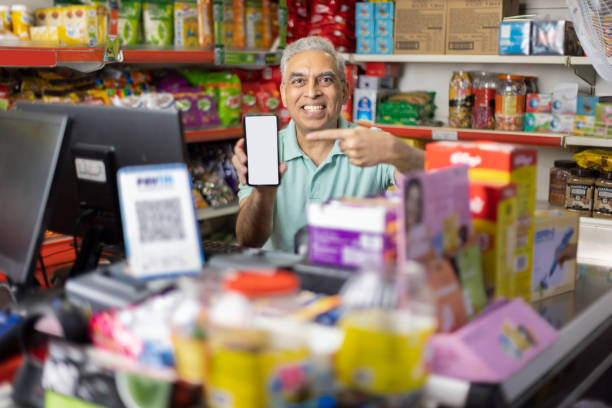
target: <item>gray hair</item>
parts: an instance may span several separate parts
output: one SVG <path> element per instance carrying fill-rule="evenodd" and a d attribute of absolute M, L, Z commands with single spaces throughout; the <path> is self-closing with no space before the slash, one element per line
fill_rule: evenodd
<path fill-rule="evenodd" d="M 345 69 L 345 62 L 343 56 L 338 52 L 330 41 L 324 38 L 316 36 L 308 36 L 300 39 L 288 45 L 284 50 L 281 58 L 280 67 L 282 75 L 282 79 L 283 85 L 286 81 L 286 71 L 289 60 L 294 56 L 302 52 L 311 51 L 313 50 L 327 53 L 331 55 L 336 63 L 336 67 L 341 80 L 344 82 L 346 80 Z"/>

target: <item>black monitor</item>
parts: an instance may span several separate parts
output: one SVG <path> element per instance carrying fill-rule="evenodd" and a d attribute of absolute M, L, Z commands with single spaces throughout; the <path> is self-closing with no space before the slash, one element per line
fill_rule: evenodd
<path fill-rule="evenodd" d="M 68 120 L 66 115 L 55 115 L 12 111 L 0 113 L 0 269 L 6 276 L 10 285 L 26 288 L 34 283 L 34 272 L 48 215 L 47 206 Z"/>
<path fill-rule="evenodd" d="M 82 249 L 71 274 L 81 273 L 96 266 L 102 244 L 114 244 L 122 242 L 121 220 L 116 187 L 116 171 L 124 166 L 185 162 L 185 146 L 179 112 L 173 111 L 149 110 L 91 105 L 55 104 L 17 102 L 17 109 L 31 112 L 63 114 L 69 117 L 68 132 L 69 146 L 60 157 L 57 170 L 59 180 L 50 197 L 50 215 L 48 229 L 68 235 L 83 235 Z M 83 259 L 87 254 L 90 259 Z"/>

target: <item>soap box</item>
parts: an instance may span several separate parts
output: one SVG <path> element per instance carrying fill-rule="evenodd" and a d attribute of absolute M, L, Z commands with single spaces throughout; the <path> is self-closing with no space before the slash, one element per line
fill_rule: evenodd
<path fill-rule="evenodd" d="M 326 203 L 309 203 L 307 209 L 309 240 L 309 255 L 310 262 L 351 268 L 365 265 L 374 266 L 381 266 L 396 259 L 396 229 L 399 200 L 378 198 L 334 200 Z M 361 220 L 357 224 L 354 220 Z"/>
<path fill-rule="evenodd" d="M 514 265 L 513 262 L 516 240 L 517 206 L 517 189 L 515 183 L 506 183 L 482 181 L 470 181 L 470 207 L 473 220 L 474 232 L 481 251 L 482 270 L 484 274 L 484 285 L 487 293 L 492 297 L 510 296 Z"/>
<path fill-rule="evenodd" d="M 550 126 L 553 116 L 552 114 L 548 113 L 526 113 L 524 117 L 524 130 L 526 131 L 546 133 L 550 132 Z"/>
<path fill-rule="evenodd" d="M 535 214 L 534 241 L 534 261 L 532 279 L 532 301 L 538 300 L 549 297 L 575 289 L 577 264 L 576 258 L 579 227 L 579 215 L 565 210 L 537 210 Z"/>
<path fill-rule="evenodd" d="M 445 141 L 426 144 L 426 166 L 428 170 L 442 167 L 452 164 L 464 163 L 470 167 L 469 176 L 471 181 L 494 181 L 506 183 L 516 183 L 517 189 L 518 212 L 517 231 L 514 258 L 514 277 L 510 293 L 529 296 L 531 285 L 531 271 L 533 251 L 533 212 L 535 208 L 536 174 L 537 150 L 535 149 L 491 142 L 465 142 Z"/>
<path fill-rule="evenodd" d="M 394 1 L 383 1 L 381 2 L 376 2 L 374 8 L 375 9 L 374 16 L 377 19 L 389 19 L 393 20 L 394 16 Z"/>
<path fill-rule="evenodd" d="M 530 55 L 530 49 L 531 21 L 504 21 L 500 23 L 499 42 L 498 50 L 500 55 Z"/>
<path fill-rule="evenodd" d="M 528 94 L 526 101 L 526 112 L 533 113 L 537 112 L 540 113 L 550 113 L 552 108 L 552 94 Z"/>
<path fill-rule="evenodd" d="M 492 304 L 475 319 L 452 334 L 437 334 L 432 337 L 430 344 L 434 358 L 432 362 L 433 372 L 437 375 L 460 379 L 471 382 L 494 383 L 501 383 L 517 372 L 530 361 L 558 339 L 559 333 L 521 298 L 510 301 L 499 301 Z"/>

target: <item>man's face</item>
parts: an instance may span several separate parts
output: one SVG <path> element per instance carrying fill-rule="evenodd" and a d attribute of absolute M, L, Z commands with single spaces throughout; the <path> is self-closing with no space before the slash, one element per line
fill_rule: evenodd
<path fill-rule="evenodd" d="M 286 82 L 281 85 L 281 96 L 284 104 L 295 123 L 298 131 L 303 134 L 314 131 L 338 127 L 337 123 L 342 107 L 348 97 L 348 85 L 342 80 L 332 56 L 326 52 L 312 50 L 299 53 L 293 56 L 288 62 L 286 70 Z"/>

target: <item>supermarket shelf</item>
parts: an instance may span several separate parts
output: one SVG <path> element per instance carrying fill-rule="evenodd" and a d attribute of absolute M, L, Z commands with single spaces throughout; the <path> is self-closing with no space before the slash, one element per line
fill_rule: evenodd
<path fill-rule="evenodd" d="M 206 49 L 178 49 L 167 47 L 163 48 L 157 47 L 153 47 L 139 46 L 138 49 L 127 48 L 120 51 L 120 62 L 127 63 L 214 63 L 214 51 Z"/>
<path fill-rule="evenodd" d="M 564 139 L 564 146 L 580 146 L 603 147 L 612 147 L 612 139 L 599 138 L 595 137 L 575 136 L 566 136 Z"/>
<path fill-rule="evenodd" d="M 239 204 L 232 204 L 217 208 L 213 207 L 209 207 L 201 208 L 197 209 L 197 219 L 200 221 L 230 215 L 237 214 L 239 210 Z"/>
<path fill-rule="evenodd" d="M 243 131 L 241 127 L 236 126 L 234 127 L 223 127 L 206 129 L 188 130 L 184 130 L 185 142 L 188 143 L 192 143 L 216 141 L 237 139 L 242 136 Z"/>
<path fill-rule="evenodd" d="M 350 62 L 390 62 L 413 63 L 470 63 L 493 64 L 529 64 L 552 65 L 591 65 L 586 57 L 552 56 L 520 56 L 498 55 L 433 55 L 411 54 L 344 54 L 345 58 Z"/>
<path fill-rule="evenodd" d="M 406 138 L 413 138 L 429 140 L 458 140 L 463 141 L 486 140 L 507 143 L 558 147 L 562 146 L 563 136 L 558 134 L 523 132 L 515 132 L 469 129 L 439 128 L 412 126 L 404 126 L 384 125 L 376 124 L 375 126 L 396 136 Z"/>
<path fill-rule="evenodd" d="M 91 64 L 100 64 L 100 68 L 103 60 L 103 48 L 79 48 L 59 47 L 13 46 L 0 45 L 0 66 L 9 67 L 47 67 L 66 66 L 74 64 L 86 63 Z"/>

